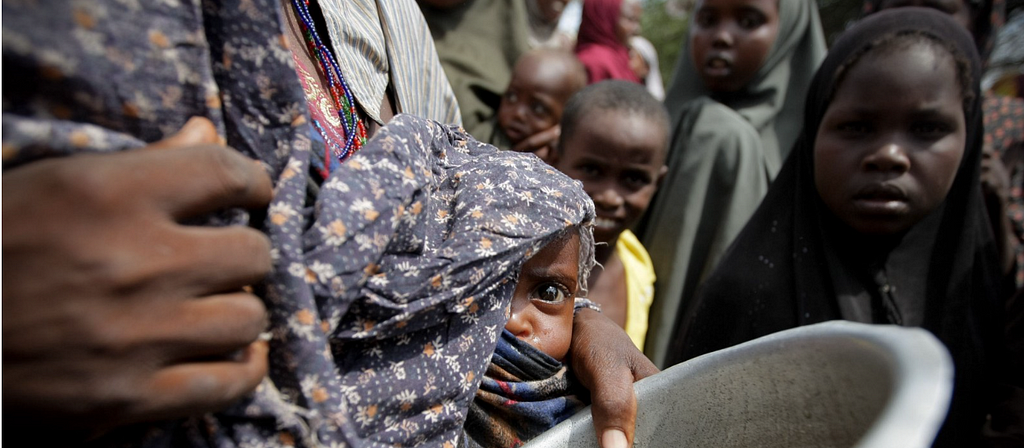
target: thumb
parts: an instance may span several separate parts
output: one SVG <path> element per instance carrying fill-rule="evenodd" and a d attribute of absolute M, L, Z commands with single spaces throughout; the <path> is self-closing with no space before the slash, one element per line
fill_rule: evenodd
<path fill-rule="evenodd" d="M 658 372 L 657 368 L 639 351 L 624 331 L 608 318 L 597 312 L 585 309 L 579 311 L 574 318 L 571 353 L 573 373 L 591 393 L 592 417 L 601 448 L 627 448 L 632 445 L 636 421 L 637 405 L 633 387 L 633 382 Z"/>
<path fill-rule="evenodd" d="M 600 438 L 599 445 L 603 448 L 626 448 L 633 446 L 638 406 L 633 386 L 636 381 L 658 373 L 658 369 L 633 346 L 628 346 L 635 354 L 623 356 L 625 363 L 619 367 L 617 373 L 601 380 L 592 382 L 593 387 L 592 392 L 593 401 L 592 414 L 595 428 Z"/>
<path fill-rule="evenodd" d="M 207 144 L 223 144 L 223 139 L 216 133 L 216 128 L 210 120 L 204 117 L 196 116 L 191 118 L 175 133 L 161 140 L 148 145 L 148 148 L 155 149 L 163 149 L 181 146 L 191 146 Z"/>
<path fill-rule="evenodd" d="M 632 376 L 627 372 L 620 372 L 623 374 L 613 376 L 607 381 L 602 381 L 595 383 L 592 391 L 592 415 L 595 428 L 599 438 L 599 446 L 603 448 L 627 448 L 632 446 L 632 440 L 635 427 L 635 418 L 637 410 L 637 405 L 633 389 Z"/>

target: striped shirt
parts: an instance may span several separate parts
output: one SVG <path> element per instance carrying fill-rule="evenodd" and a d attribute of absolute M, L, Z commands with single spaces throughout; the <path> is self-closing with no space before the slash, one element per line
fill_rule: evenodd
<path fill-rule="evenodd" d="M 460 111 L 452 89 L 438 59 L 432 37 L 420 10 L 414 0 L 319 0 L 330 33 L 334 53 L 339 61 L 346 61 L 342 68 L 359 105 L 369 117 L 381 124 L 380 108 L 390 81 L 395 93 L 396 113 L 407 113 L 451 124 L 461 125 Z"/>

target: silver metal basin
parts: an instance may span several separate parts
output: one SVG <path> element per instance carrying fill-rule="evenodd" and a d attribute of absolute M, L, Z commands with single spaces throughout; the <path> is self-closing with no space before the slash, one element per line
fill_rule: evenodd
<path fill-rule="evenodd" d="M 638 410 L 635 446 L 680 448 L 703 447 L 862 447 L 929 447 L 946 415 L 952 391 L 953 369 L 949 353 L 933 335 L 921 329 L 835 321 L 784 331 L 684 362 L 636 383 Z M 535 439 L 527 447 L 597 447 L 597 443 L 588 408 Z"/>

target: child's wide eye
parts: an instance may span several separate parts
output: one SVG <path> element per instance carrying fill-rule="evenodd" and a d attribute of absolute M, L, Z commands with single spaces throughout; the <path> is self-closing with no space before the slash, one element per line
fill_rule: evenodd
<path fill-rule="evenodd" d="M 743 15 L 737 20 L 740 27 L 746 30 L 752 30 L 761 26 L 767 22 L 767 18 L 758 11 L 749 11 Z"/>
<path fill-rule="evenodd" d="M 554 283 L 543 283 L 535 290 L 534 299 L 540 300 L 551 303 L 560 303 L 566 300 L 569 296 L 569 291 L 561 285 Z"/>
<path fill-rule="evenodd" d="M 861 121 L 840 122 L 836 127 L 837 130 L 847 136 L 855 137 L 869 133 L 872 129 L 868 123 Z"/>
<path fill-rule="evenodd" d="M 623 174 L 624 185 L 633 190 L 637 190 L 651 184 L 651 178 L 646 172 L 627 172 Z"/>
<path fill-rule="evenodd" d="M 937 121 L 926 121 L 922 122 L 914 123 L 911 128 L 913 134 L 920 138 L 928 140 L 933 140 L 938 139 L 952 132 L 952 127 L 945 123 Z"/>
<path fill-rule="evenodd" d="M 718 21 L 717 15 L 704 11 L 699 11 L 695 20 L 695 22 L 698 26 L 703 28 L 712 27 L 716 25 Z"/>
<path fill-rule="evenodd" d="M 584 176 L 591 178 L 601 175 L 601 169 L 597 165 L 591 164 L 583 164 L 578 167 L 579 173 Z"/>
<path fill-rule="evenodd" d="M 548 114 L 548 108 L 544 105 L 540 103 L 534 103 L 530 106 L 533 113 L 540 116 L 544 116 Z"/>
<path fill-rule="evenodd" d="M 505 99 L 509 102 L 513 103 L 517 101 L 518 101 L 518 97 L 516 93 L 510 90 L 511 91 L 506 92 L 505 97 Z"/>

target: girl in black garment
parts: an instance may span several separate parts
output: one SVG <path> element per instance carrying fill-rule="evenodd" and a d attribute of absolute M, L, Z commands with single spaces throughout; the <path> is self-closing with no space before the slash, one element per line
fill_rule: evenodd
<path fill-rule="evenodd" d="M 937 441 L 937 446 L 974 446 L 988 410 L 998 363 L 1006 360 L 1001 340 L 1000 272 L 993 236 L 986 217 L 979 181 L 982 140 L 979 82 L 981 76 L 979 58 L 970 35 L 947 15 L 922 8 L 901 8 L 872 15 L 851 28 L 836 42 L 813 80 L 807 100 L 803 133 L 764 201 L 724 257 L 680 322 L 670 352 L 670 364 L 785 329 L 834 319 L 922 327 L 934 333 L 952 353 L 956 371 L 954 396 L 949 415 Z"/>

